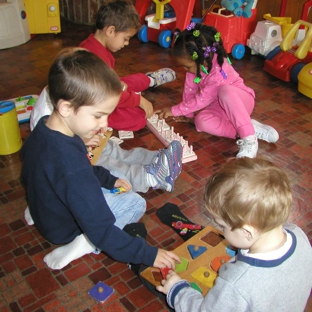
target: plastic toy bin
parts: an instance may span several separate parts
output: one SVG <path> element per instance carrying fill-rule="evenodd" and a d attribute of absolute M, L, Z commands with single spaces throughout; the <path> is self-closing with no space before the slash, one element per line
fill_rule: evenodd
<path fill-rule="evenodd" d="M 5 155 L 12 154 L 20 150 L 22 143 L 20 131 L 15 104 L 14 102 L 10 101 L 0 101 L 0 155 Z"/>

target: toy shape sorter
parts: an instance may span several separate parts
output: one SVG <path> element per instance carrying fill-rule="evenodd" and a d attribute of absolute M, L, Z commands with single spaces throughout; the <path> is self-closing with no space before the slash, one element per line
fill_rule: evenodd
<path fill-rule="evenodd" d="M 174 271 L 183 279 L 187 280 L 191 285 L 195 289 L 202 293 L 204 297 L 211 288 L 212 288 L 217 277 L 218 271 L 222 264 L 226 263 L 235 255 L 236 251 L 228 243 L 220 231 L 211 226 L 207 226 L 202 230 L 174 250 L 174 252 L 181 258 L 181 263 L 177 264 Z M 155 287 L 158 286 L 165 277 L 168 272 L 168 269 L 160 269 L 152 267 L 149 267 L 141 272 L 141 276 Z"/>

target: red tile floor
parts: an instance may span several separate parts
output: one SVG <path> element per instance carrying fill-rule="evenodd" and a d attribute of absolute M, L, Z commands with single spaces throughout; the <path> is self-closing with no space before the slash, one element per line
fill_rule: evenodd
<path fill-rule="evenodd" d="M 20 165 L 19 153 L 6 156 L 0 156 L 0 235 L 0 289 L 1 293 L 0 311 L 137 311 L 168 311 L 165 303 L 142 286 L 139 280 L 125 264 L 114 261 L 103 254 L 85 256 L 61 270 L 51 271 L 42 260 L 45 254 L 54 248 L 38 234 L 34 226 L 27 226 L 22 215 L 26 206 L 25 193 L 19 181 Z M 312 100 L 300 94 L 294 84 L 282 82 L 269 75 L 262 69 L 264 61 L 260 56 L 250 56 L 249 52 L 241 61 L 234 60 L 233 65 L 241 74 L 247 84 L 255 90 L 257 97 L 257 102 L 253 115 L 254 119 L 273 125 L 280 133 L 280 140 L 274 145 L 262 141 L 259 145 L 259 154 L 270 156 L 277 164 L 285 168 L 293 184 L 294 204 L 291 220 L 303 228 L 311 241 L 312 237 L 312 195 L 311 191 L 312 179 Z M 147 200 L 147 211 L 143 219 L 148 231 L 148 243 L 172 250 L 184 241 L 168 227 L 160 223 L 155 213 L 158 208 L 168 202 L 176 203 L 187 217 L 204 226 L 210 223 L 202 203 L 203 189 L 206 179 L 223 163 L 230 157 L 235 156 L 237 149 L 234 140 L 215 137 L 208 134 L 196 132 L 193 125 L 169 122 L 176 130 L 193 144 L 198 160 L 185 164 L 182 173 L 178 179 L 173 193 L 152 190 L 142 196 Z M 2 100 L 29 94 L 39 94 L 46 83 L 47 73 L 52 60 L 62 47 L 75 46 L 92 31 L 92 27 L 77 25 L 62 20 L 62 33 L 55 35 L 51 34 L 34 36 L 27 44 L 5 50 L 0 50 L 0 94 Z M 180 101 L 184 75 L 184 70 L 173 63 L 170 54 L 170 49 L 166 50 L 153 43 L 141 44 L 134 37 L 129 46 L 116 53 L 116 70 L 121 76 L 138 71 L 147 72 L 163 67 L 173 67 L 177 72 L 178 79 L 172 83 L 145 92 L 145 96 L 158 108 L 175 104 Z M 163 148 L 158 140 L 146 127 L 124 143 L 123 148 L 142 147 L 153 149 Z M 115 289 L 114 294 L 103 306 L 88 296 L 88 290 L 99 281 L 103 281 Z M 25 123 L 20 126 L 23 140 L 29 135 L 29 124 Z M 311 298 L 306 311 L 312 311 Z"/>

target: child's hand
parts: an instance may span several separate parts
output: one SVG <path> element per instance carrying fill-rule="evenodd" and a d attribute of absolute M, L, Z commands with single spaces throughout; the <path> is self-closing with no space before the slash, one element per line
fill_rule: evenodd
<path fill-rule="evenodd" d="M 155 261 L 153 265 L 155 267 L 162 268 L 167 267 L 173 269 L 175 269 L 175 264 L 176 262 L 180 263 L 181 261 L 179 257 L 174 253 L 170 251 L 167 251 L 163 249 L 158 249 L 158 252 Z"/>
<path fill-rule="evenodd" d="M 142 96 L 141 95 L 140 103 L 139 107 L 144 110 L 146 114 L 146 118 L 148 118 L 152 117 L 154 113 L 153 108 L 153 106 L 151 102 L 150 102 Z"/>
<path fill-rule="evenodd" d="M 161 282 L 162 286 L 157 286 L 156 289 L 160 292 L 167 294 L 173 285 L 177 283 L 181 279 L 172 269 L 167 275 L 166 279 L 162 280 Z"/>
<path fill-rule="evenodd" d="M 96 134 L 97 135 L 94 135 L 91 139 L 86 142 L 85 143 L 86 147 L 87 146 L 95 147 L 98 146 L 101 138 L 100 135 Z"/>
<path fill-rule="evenodd" d="M 122 187 L 125 189 L 125 193 L 126 192 L 130 191 L 132 187 L 130 183 L 127 181 L 123 179 L 117 179 L 114 186 L 115 187 L 117 188 Z"/>
<path fill-rule="evenodd" d="M 161 119 L 165 119 L 174 115 L 172 114 L 171 109 L 170 107 L 169 107 L 167 108 L 160 109 L 155 111 L 155 114 L 158 114 L 158 117 Z"/>

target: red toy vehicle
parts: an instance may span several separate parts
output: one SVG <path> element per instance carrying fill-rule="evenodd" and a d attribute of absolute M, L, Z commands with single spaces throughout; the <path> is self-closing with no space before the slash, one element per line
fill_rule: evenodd
<path fill-rule="evenodd" d="M 306 22 L 302 20 L 298 20 L 293 26 L 287 33 L 280 46 L 271 51 L 267 56 L 264 66 L 264 70 L 276 77 L 282 80 L 287 82 L 291 80 L 296 83 L 298 82 L 298 75 L 301 70 L 307 63 L 312 62 L 312 53 L 311 49 L 312 33 L 312 24 Z M 306 29 L 306 34 L 304 40 L 294 47 L 292 47 L 292 43 L 295 36 L 298 30 L 303 25 Z"/>
<path fill-rule="evenodd" d="M 240 59 L 244 56 L 245 52 L 245 47 L 247 40 L 251 35 L 256 28 L 257 20 L 257 10 L 252 8 L 252 16 L 249 18 L 241 17 L 237 17 L 233 15 L 231 11 L 229 11 L 224 8 L 217 8 L 212 11 L 205 16 L 203 23 L 210 26 L 213 26 L 220 31 L 224 47 L 227 53 L 232 53 L 233 58 Z"/>
<path fill-rule="evenodd" d="M 169 48 L 172 42 L 173 32 L 175 28 L 185 29 L 188 24 L 190 23 L 195 2 L 195 0 L 155 0 L 151 1 L 147 0 L 136 0 L 135 7 L 141 18 L 142 27 L 138 33 L 138 39 L 142 42 L 146 42 L 150 41 L 159 43 L 159 45 L 165 48 Z M 155 14 L 148 14 L 148 9 L 154 1 L 155 5 Z M 165 11 L 165 6 L 171 8 L 167 11 Z"/>

